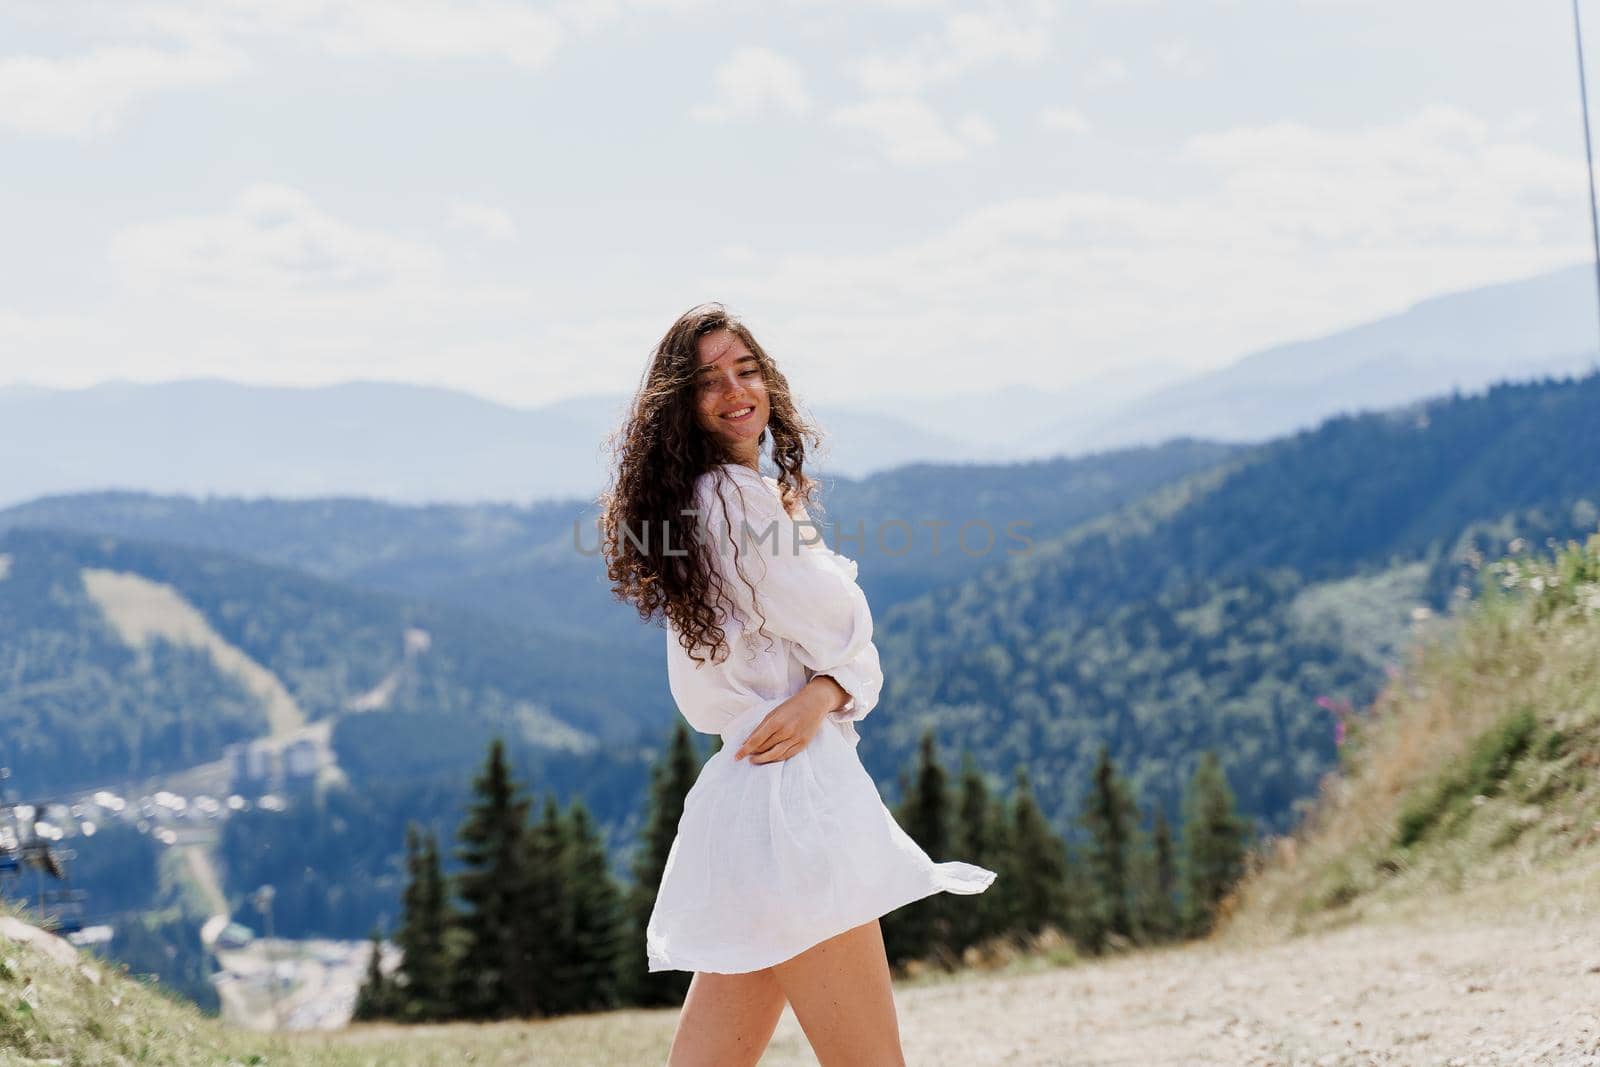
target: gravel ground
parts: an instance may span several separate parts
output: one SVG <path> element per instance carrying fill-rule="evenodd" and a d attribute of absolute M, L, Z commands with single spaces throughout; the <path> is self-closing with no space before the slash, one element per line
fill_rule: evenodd
<path fill-rule="evenodd" d="M 1592 875 L 1579 869 L 1573 878 L 1486 888 L 1482 893 L 1420 902 L 1337 929 L 1261 945 L 1210 943 L 1126 956 L 1027 976 L 968 979 L 902 989 L 897 996 L 909 1064 L 1121 1065 L 1166 1063 L 1308 1065 L 1423 1064 L 1451 1065 L 1600 1064 L 1600 903 Z M 814 1063 L 808 1052 L 787 1054 L 775 1046 L 764 1064 Z M 797 1022 L 786 1012 L 779 1036 L 800 1036 Z"/>
<path fill-rule="evenodd" d="M 1423 930 L 1374 925 L 1348 928 L 1265 948 L 1195 948 L 1144 954 L 1026 977 L 972 981 L 905 990 L 899 999 L 908 1064 L 1108 1065 L 1113 1064 L 1600 1064 L 1600 922 L 1556 927 L 1536 921 Z M 808 1055 L 768 1056 L 773 1064 L 815 1063 Z"/>
<path fill-rule="evenodd" d="M 1337 1065 L 1398 1064 L 1459 1065 L 1600 1064 L 1600 864 L 1559 879 L 1543 876 L 1393 907 L 1335 929 L 1284 940 L 1261 935 L 1252 944 L 1237 930 L 1226 939 L 1021 974 L 937 976 L 900 985 L 896 995 L 908 1064 L 916 1067 L 1011 1065 Z M 465 1043 L 461 1027 L 421 1028 L 401 1034 L 388 1027 L 326 1036 L 327 1044 L 351 1053 L 366 1047 L 374 1063 L 462 1062 L 465 1044 L 478 1064 L 663 1064 L 676 1010 L 620 1012 L 533 1024 L 495 1024 Z M 786 1010 L 762 1065 L 780 1067 L 816 1062 L 792 1013 Z"/>

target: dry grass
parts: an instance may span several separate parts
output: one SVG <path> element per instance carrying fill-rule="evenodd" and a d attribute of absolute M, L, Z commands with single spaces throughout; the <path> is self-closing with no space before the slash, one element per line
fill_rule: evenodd
<path fill-rule="evenodd" d="M 1325 779 L 1317 807 L 1295 835 L 1280 840 L 1228 902 L 1219 938 L 1232 943 L 1261 943 L 1354 920 L 1408 898 L 1456 892 L 1541 867 L 1558 866 L 1600 838 L 1600 795 L 1592 770 L 1600 761 L 1600 609 L 1592 576 L 1600 566 L 1599 534 L 1585 546 L 1570 545 L 1554 560 L 1527 559 L 1495 565 L 1487 592 L 1467 613 L 1424 638 L 1348 739 L 1343 771 Z M 1479 785 L 1473 775 L 1509 736 L 1519 710 L 1533 713 L 1532 739 L 1501 789 Z M 1430 831 L 1414 844 L 1399 830 L 1406 815 Z"/>
<path fill-rule="evenodd" d="M 404 1026 L 385 1023 L 358 1024 L 337 1032 L 273 1034 L 237 1030 L 199 1015 L 193 1006 L 145 984 L 126 979 L 101 962 L 81 957 L 88 966 L 67 966 L 34 948 L 0 938 L 0 1067 L 53 1061 L 87 1067 L 148 1063 L 186 1067 L 197 1065 L 303 1064 L 324 1067 L 429 1067 L 440 1064 L 513 1065 L 545 1064 L 586 1067 L 664 1062 L 678 1018 L 678 1009 L 623 1010 L 546 1020 Z M 906 1005 L 903 1021 L 908 1035 L 942 1024 L 917 1007 L 942 1005 L 992 995 L 975 991 L 1034 981 L 1078 961 L 1069 940 L 1049 930 L 1024 946 L 998 940 L 972 952 L 971 970 L 953 974 L 933 969 L 898 983 L 897 999 Z M 763 1062 L 777 1064 L 815 1062 L 792 1011 L 787 1010 Z"/>
<path fill-rule="evenodd" d="M 170 586 L 133 573 L 96 568 L 81 569 L 85 590 L 99 606 L 110 625 L 130 648 L 141 649 L 157 637 L 175 644 L 206 649 L 219 671 L 232 676 L 263 702 L 272 737 L 287 738 L 305 726 L 308 718 L 278 677 L 216 632 L 200 611 Z"/>

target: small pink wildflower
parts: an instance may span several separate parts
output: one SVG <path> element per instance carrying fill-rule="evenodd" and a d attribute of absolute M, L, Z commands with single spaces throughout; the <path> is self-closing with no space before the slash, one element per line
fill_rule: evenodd
<path fill-rule="evenodd" d="M 1342 746 L 1346 738 L 1348 717 L 1353 713 L 1353 707 L 1347 699 L 1341 698 L 1336 700 L 1326 695 L 1316 697 L 1316 703 L 1325 710 L 1335 715 L 1335 741 L 1337 746 Z"/>

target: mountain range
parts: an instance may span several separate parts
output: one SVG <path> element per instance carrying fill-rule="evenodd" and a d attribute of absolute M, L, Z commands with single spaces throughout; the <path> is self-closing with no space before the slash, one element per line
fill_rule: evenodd
<path fill-rule="evenodd" d="M 0 505 L 48 494 L 115 488 L 171 493 L 312 498 L 355 495 L 401 502 L 525 502 L 574 497 L 593 498 L 606 479 L 605 436 L 619 424 L 628 400 L 623 394 L 581 396 L 531 408 L 513 407 L 453 389 L 394 382 L 360 381 L 313 387 L 253 385 L 216 378 L 151 383 L 110 381 L 74 390 L 21 385 L 0 387 Z M 1067 390 L 1016 384 L 993 390 L 875 396 L 813 408 L 828 437 L 817 467 L 826 474 L 859 477 L 915 463 L 1000 462 L 1087 454 L 1186 436 L 1250 444 L 1312 426 L 1331 415 L 1381 409 L 1451 390 L 1475 391 L 1495 382 L 1582 372 L 1595 366 L 1596 323 L 1593 275 L 1588 267 L 1573 267 L 1532 278 L 1439 296 L 1391 316 L 1323 336 L 1268 348 L 1206 373 L 1184 377 L 1171 365 L 1130 374 L 1112 371 Z"/>
<path fill-rule="evenodd" d="M 819 517 L 868 536 L 837 548 L 858 559 L 885 665 L 885 695 L 862 729 L 861 758 L 890 798 L 926 732 L 1000 782 L 1025 765 L 1046 816 L 1070 837 L 1093 760 L 1103 745 L 1127 774 L 1145 814 L 1173 810 L 1201 751 L 1218 750 L 1243 811 L 1265 829 L 1286 829 L 1339 756 L 1328 703 L 1359 707 L 1373 698 L 1410 640 L 1447 621 L 1474 589 L 1473 559 L 1593 531 L 1600 518 L 1600 374 L 1497 382 L 1481 392 L 1448 391 L 1381 410 L 1336 415 L 1259 443 L 1173 438 L 1162 444 L 1017 463 L 912 463 L 858 478 L 826 471 Z M 54 793 L 131 774 L 158 775 L 216 758 L 230 741 L 320 726 L 346 785 L 276 821 L 260 813 L 233 829 L 230 854 L 292 863 L 302 886 L 356 885 L 334 868 L 360 854 L 362 894 L 342 899 L 335 930 L 308 905 L 293 932 L 359 936 L 391 899 L 393 855 L 370 845 L 408 811 L 444 819 L 439 798 L 459 795 L 491 736 L 508 737 L 515 766 L 539 787 L 588 798 L 615 851 L 626 850 L 652 758 L 675 716 L 664 681 L 663 634 L 611 598 L 598 557 L 580 551 L 593 502 L 418 504 L 346 496 L 306 499 L 158 494 L 121 490 L 40 496 L 0 511 L 0 730 L 17 789 Z M 1030 534 L 1023 553 L 951 551 L 960 528 L 1021 522 Z M 914 550 L 897 553 L 873 535 L 898 523 L 912 531 Z M 9 393 L 0 411 L 31 409 L 44 394 Z M 941 522 L 947 539 L 940 555 L 926 536 Z"/>

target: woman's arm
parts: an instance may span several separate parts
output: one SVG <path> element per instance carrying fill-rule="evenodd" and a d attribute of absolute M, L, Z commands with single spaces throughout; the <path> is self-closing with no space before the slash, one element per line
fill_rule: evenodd
<path fill-rule="evenodd" d="M 769 486 L 752 471 L 729 476 L 719 497 L 715 472 L 703 478 L 696 499 L 721 586 L 750 631 L 761 630 L 792 642 L 796 657 L 812 672 L 812 684 L 825 677 L 844 695 L 840 701 L 830 687 L 827 714 L 842 722 L 863 718 L 877 703 L 883 680 L 870 609 L 858 584 L 833 560 L 807 544 L 816 538 L 816 528 L 798 526 Z"/>
<path fill-rule="evenodd" d="M 816 698 L 824 713 L 831 714 L 844 709 L 853 699 L 848 691 L 835 679 L 829 674 L 817 674 L 808 682 L 804 690 L 816 693 Z"/>
<path fill-rule="evenodd" d="M 754 753 L 752 762 L 761 763 L 784 759 L 806 746 L 820 728 L 824 717 L 832 715 L 850 696 L 830 675 L 816 675 L 798 692 L 770 711 L 744 741 L 734 755 L 735 760 Z"/>

